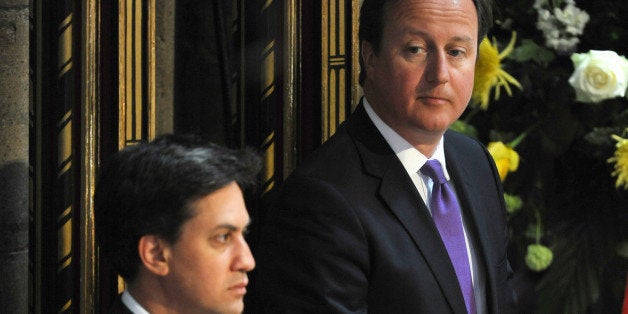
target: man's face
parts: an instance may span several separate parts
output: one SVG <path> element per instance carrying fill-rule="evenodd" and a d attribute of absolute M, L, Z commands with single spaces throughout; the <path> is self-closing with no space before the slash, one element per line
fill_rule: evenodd
<path fill-rule="evenodd" d="M 248 281 L 246 273 L 255 267 L 255 262 L 244 237 L 249 218 L 239 186 L 234 182 L 193 203 L 194 216 L 183 224 L 178 241 L 164 250 L 169 269 L 168 275 L 163 280 L 168 290 L 168 295 L 176 300 L 177 307 L 184 313 L 202 312 L 207 313 L 241 313 L 243 309 L 243 299 Z"/>
<path fill-rule="evenodd" d="M 472 0 L 404 0 L 394 2 L 385 12 L 381 46 L 379 53 L 367 42 L 362 42 L 362 51 L 367 73 L 364 89 L 366 97 L 373 108 L 387 124 L 412 144 L 416 145 L 427 136 L 441 135 L 462 113 L 470 100 L 473 84 L 478 38 L 478 24 L 476 10 Z"/>

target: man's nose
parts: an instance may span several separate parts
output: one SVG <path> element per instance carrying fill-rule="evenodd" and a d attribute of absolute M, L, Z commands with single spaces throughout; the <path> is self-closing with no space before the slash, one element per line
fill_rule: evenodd
<path fill-rule="evenodd" d="M 428 55 L 426 70 L 425 72 L 426 80 L 431 83 L 438 85 L 443 84 L 448 82 L 450 78 L 449 75 L 449 66 L 446 53 L 441 51 L 442 52 L 434 52 Z"/>
<path fill-rule="evenodd" d="M 239 271 L 246 272 L 250 271 L 255 268 L 256 264 L 250 248 L 247 243 L 244 237 L 240 237 L 240 238 L 237 244 L 236 253 L 235 259 L 232 266 L 232 271 Z"/>

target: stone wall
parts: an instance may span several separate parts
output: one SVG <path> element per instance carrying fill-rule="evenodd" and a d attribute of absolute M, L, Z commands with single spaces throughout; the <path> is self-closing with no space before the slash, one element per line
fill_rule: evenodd
<path fill-rule="evenodd" d="M 28 173 L 29 149 L 29 0 L 0 0 L 0 279 L 0 308 L 3 313 L 28 313 L 28 221 L 29 177 Z"/>

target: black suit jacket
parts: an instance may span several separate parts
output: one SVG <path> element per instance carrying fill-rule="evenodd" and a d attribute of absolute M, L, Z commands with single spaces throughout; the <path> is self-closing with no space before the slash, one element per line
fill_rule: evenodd
<path fill-rule="evenodd" d="M 260 313 L 466 313 L 465 304 L 451 262 L 433 221 L 421 197 L 401 163 L 361 106 L 340 126 L 333 137 L 318 149 L 288 177 L 275 207 L 268 210 L 256 251 L 257 266 L 255 288 Z M 508 243 L 504 204 L 500 180 L 492 159 L 482 144 L 468 137 L 449 131 L 443 137 L 447 166 L 466 217 L 471 223 L 470 230 L 481 263 L 485 265 L 487 303 L 490 313 L 507 313 L 513 296 L 506 251 Z"/>

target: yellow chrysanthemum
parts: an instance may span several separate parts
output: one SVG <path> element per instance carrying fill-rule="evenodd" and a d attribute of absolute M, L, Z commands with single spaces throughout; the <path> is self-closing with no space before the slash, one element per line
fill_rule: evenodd
<path fill-rule="evenodd" d="M 608 159 L 608 163 L 615 163 L 614 170 L 611 175 L 617 177 L 616 185 L 617 189 L 623 185 L 624 189 L 628 190 L 628 139 L 626 139 L 616 135 L 612 135 L 613 139 L 617 140 L 616 146 L 616 150 L 614 156 Z"/>
<path fill-rule="evenodd" d="M 494 160 L 502 182 L 504 181 L 508 173 L 516 171 L 518 169 L 519 161 L 519 156 L 517 152 L 513 149 L 502 142 L 490 142 L 487 146 L 487 148 Z"/>
<path fill-rule="evenodd" d="M 499 100 L 501 87 L 503 87 L 510 96 L 512 93 L 509 83 L 521 89 L 521 84 L 513 77 L 501 68 L 501 61 L 512 52 L 516 39 L 516 32 L 513 32 L 510 42 L 504 50 L 500 53 L 498 49 L 496 38 L 493 38 L 493 44 L 485 37 L 480 44 L 478 59 L 475 67 L 474 86 L 472 96 L 473 105 L 479 105 L 484 111 L 488 108 L 491 89 L 495 88 L 495 100 Z"/>

